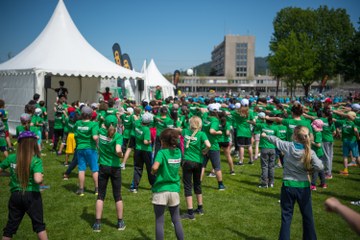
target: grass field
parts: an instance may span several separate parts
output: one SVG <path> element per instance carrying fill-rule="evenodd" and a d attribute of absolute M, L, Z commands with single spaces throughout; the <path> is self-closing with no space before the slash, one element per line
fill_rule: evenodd
<path fill-rule="evenodd" d="M 67 182 L 62 180 L 62 173 L 66 170 L 63 165 L 64 157 L 45 151 L 47 156 L 43 157 L 43 162 L 45 174 L 43 182 L 51 188 L 42 192 L 45 219 L 49 239 L 155 239 L 155 219 L 151 202 L 151 193 L 146 174 L 144 173 L 137 195 L 128 191 L 133 175 L 132 158 L 123 173 L 122 192 L 124 204 L 124 218 L 127 228 L 123 231 L 119 231 L 115 228 L 116 218 L 115 207 L 110 186 L 109 186 L 104 208 L 101 233 L 94 233 L 91 227 L 95 219 L 95 205 L 96 197 L 93 193 L 93 183 L 89 172 L 87 170 L 85 197 L 80 197 L 75 194 L 78 182 L 76 170 Z M 282 169 L 276 169 L 275 187 L 271 189 L 259 189 L 260 164 L 258 160 L 254 165 L 236 166 L 236 176 L 230 176 L 226 160 L 222 157 L 223 180 L 226 187 L 226 191 L 218 191 L 216 179 L 206 177 L 203 182 L 204 209 L 205 213 L 203 216 L 197 216 L 195 221 L 182 220 L 185 239 L 257 239 L 277 239 L 280 226 L 280 206 L 278 202 L 280 193 Z M 350 168 L 350 175 L 346 177 L 336 174 L 342 167 L 340 143 L 336 142 L 334 161 L 334 178 L 328 181 L 329 189 L 319 189 L 312 194 L 314 217 L 318 239 L 359 239 L 357 235 L 351 231 L 345 222 L 338 216 L 325 211 L 323 206 L 324 200 L 331 196 L 337 197 L 344 204 L 360 212 L 360 207 L 351 206 L 349 202 L 360 199 L 360 168 L 356 167 Z M 10 195 L 7 177 L 0 177 L 0 229 L 5 226 L 7 219 L 7 203 Z M 36 239 L 36 234 L 32 232 L 31 222 L 26 215 L 14 239 Z M 296 205 L 291 230 L 291 239 L 302 239 L 302 230 L 301 215 Z M 165 239 L 176 239 L 168 212 L 167 211 L 165 226 Z M 181 211 L 186 212 L 185 200 L 181 191 Z"/>

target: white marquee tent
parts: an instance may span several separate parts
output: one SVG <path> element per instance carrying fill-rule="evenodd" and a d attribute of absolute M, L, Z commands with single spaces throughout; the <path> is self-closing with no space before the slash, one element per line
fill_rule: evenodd
<path fill-rule="evenodd" d="M 13 58 L 4 63 L 0 64 L 0 98 L 4 99 L 9 113 L 9 126 L 12 133 L 14 132 L 14 128 L 19 121 L 19 116 L 24 111 L 24 106 L 32 97 L 34 93 L 40 93 L 42 100 L 47 96 L 47 104 L 49 111 L 49 117 L 52 117 L 52 107 L 56 97 L 55 91 L 45 89 L 45 76 L 49 76 L 51 88 L 58 88 L 58 81 L 61 80 L 65 82 L 65 87 L 69 89 L 68 101 L 71 102 L 76 100 L 94 102 L 97 98 L 96 92 L 99 88 L 101 78 L 143 78 L 143 74 L 132 71 L 119 66 L 109 60 L 92 47 L 81 34 L 72 20 L 65 6 L 63 0 L 59 0 L 56 8 L 52 16 L 47 25 L 37 38 L 25 49 Z"/>
<path fill-rule="evenodd" d="M 156 65 L 153 59 L 151 59 L 151 60 L 145 71 L 145 82 L 143 98 L 152 99 L 154 98 L 155 89 L 158 85 L 162 87 L 163 97 L 164 98 L 168 98 L 166 97 L 173 96 L 174 98 L 174 92 L 175 86 L 171 83 L 161 74 Z"/>

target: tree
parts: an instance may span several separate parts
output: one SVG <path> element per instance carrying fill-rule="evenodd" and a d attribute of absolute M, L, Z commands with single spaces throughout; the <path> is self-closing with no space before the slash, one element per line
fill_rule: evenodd
<path fill-rule="evenodd" d="M 347 81 L 352 80 L 356 82 L 360 82 L 360 28 L 359 26 L 358 30 L 353 37 L 348 45 L 347 45 L 342 53 L 341 58 L 345 60 L 341 63 L 340 69 L 342 70 L 341 72 L 344 76 L 345 81 Z M 360 17 L 358 23 L 360 24 Z"/>
<path fill-rule="evenodd" d="M 269 56 L 269 62 L 270 68 L 272 72 L 278 78 L 283 78 L 287 85 L 290 89 L 291 97 L 293 91 L 296 87 L 297 83 L 301 83 L 304 88 L 306 97 L 308 95 L 309 89 L 313 81 L 315 73 L 319 65 L 316 62 L 317 57 L 316 52 L 313 51 L 313 43 L 305 33 L 300 33 L 298 37 L 295 32 L 292 31 L 288 37 L 279 42 L 277 46 L 277 50 L 275 54 Z"/>
<path fill-rule="evenodd" d="M 342 51 L 349 43 L 353 36 L 354 30 L 349 17 L 344 9 L 328 9 L 325 5 L 316 10 L 295 8 L 285 8 L 279 11 L 274 20 L 274 32 L 270 43 L 271 57 L 277 56 L 278 51 L 283 51 L 282 47 L 288 47 L 288 54 L 292 54 L 292 62 L 288 62 L 284 59 L 278 58 L 271 68 L 272 72 L 277 71 L 274 65 L 286 65 L 287 72 L 281 71 L 282 76 L 293 76 L 295 70 L 297 83 L 301 83 L 305 91 L 305 95 L 308 94 L 310 86 L 314 81 L 323 80 L 322 82 L 340 72 L 340 68 L 344 60 L 341 56 Z M 293 43 L 299 44 L 296 49 L 288 44 Z M 292 64 L 300 64 L 300 66 L 289 66 Z M 292 53 L 291 49 L 296 52 Z"/>

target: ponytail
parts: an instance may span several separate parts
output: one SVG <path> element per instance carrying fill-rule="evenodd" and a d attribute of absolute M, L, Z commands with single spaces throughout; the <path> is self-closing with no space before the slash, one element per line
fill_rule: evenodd
<path fill-rule="evenodd" d="M 294 130 L 294 140 L 296 140 L 300 143 L 304 145 L 304 154 L 301 159 L 301 161 L 304 165 L 304 166 L 307 171 L 311 171 L 312 170 L 311 157 L 311 141 L 308 128 L 307 128 L 303 126 L 296 126 Z"/>
<path fill-rule="evenodd" d="M 111 124 L 107 129 L 107 134 L 108 132 L 107 136 L 111 138 L 113 137 L 116 131 L 116 128 Z"/>

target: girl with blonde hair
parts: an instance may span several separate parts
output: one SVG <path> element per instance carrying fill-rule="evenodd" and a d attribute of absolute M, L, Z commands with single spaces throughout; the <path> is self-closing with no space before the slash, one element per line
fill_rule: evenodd
<path fill-rule="evenodd" d="M 309 129 L 303 126 L 295 126 L 293 134 L 293 141 L 289 142 L 280 140 L 277 136 L 268 136 L 264 133 L 262 133 L 262 137 L 266 137 L 271 142 L 275 144 L 277 148 L 285 154 L 284 157 L 283 184 L 281 190 L 281 212 L 282 220 L 279 239 L 290 239 L 290 228 L 295 202 L 298 202 L 303 221 L 303 239 L 317 239 L 316 235 L 312 210 L 311 194 L 309 177 L 309 173 L 315 171 L 323 170 L 323 165 L 321 161 L 311 149 L 311 139 Z"/>
<path fill-rule="evenodd" d="M 189 129 L 183 129 L 181 134 L 184 138 L 184 155 L 182 164 L 183 176 L 184 190 L 186 201 L 187 209 L 187 213 L 181 216 L 184 219 L 195 219 L 194 213 L 203 214 L 203 204 L 201 184 L 201 175 L 203 159 L 203 155 L 207 153 L 211 146 L 206 134 L 201 131 L 202 125 L 202 121 L 198 116 L 194 116 L 189 119 Z M 197 199 L 198 207 L 195 211 L 193 210 L 192 193 L 193 188 Z"/>

